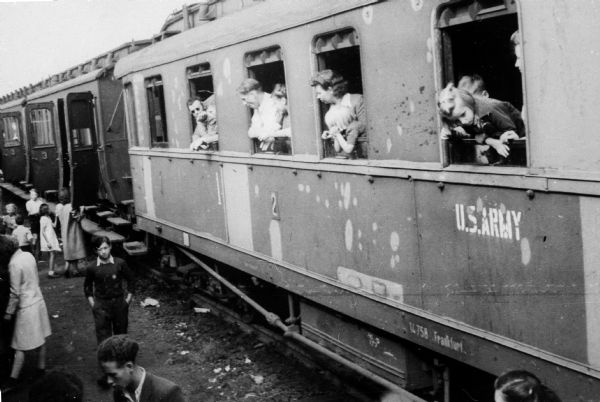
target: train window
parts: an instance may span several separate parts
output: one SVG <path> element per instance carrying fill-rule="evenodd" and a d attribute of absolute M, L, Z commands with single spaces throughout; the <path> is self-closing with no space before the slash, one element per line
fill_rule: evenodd
<path fill-rule="evenodd" d="M 9 147 L 16 146 L 20 145 L 20 131 L 21 133 L 20 124 L 20 120 L 18 116 L 8 116 L 2 118 L 2 127 L 1 125 L 2 133 L 2 138 L 4 147 Z"/>
<path fill-rule="evenodd" d="M 187 74 L 190 90 L 190 97 L 188 104 L 192 125 L 192 132 L 190 149 L 195 150 L 205 150 L 214 151 L 218 150 L 218 131 L 216 107 L 216 101 L 214 93 L 213 81 L 209 62 L 187 68 Z"/>
<path fill-rule="evenodd" d="M 136 115 L 136 111 L 135 107 L 134 98 L 133 87 L 131 83 L 126 83 L 124 86 L 124 92 L 126 119 L 126 124 L 128 135 L 129 142 L 130 146 L 139 146 L 139 141 L 137 132 Z"/>
<path fill-rule="evenodd" d="M 457 89 L 450 86 L 440 92 L 440 108 L 443 124 L 444 164 L 475 164 L 517 166 L 526 166 L 526 150 L 525 127 L 520 111 L 523 105 L 523 97 L 520 72 L 515 66 L 515 54 L 511 37 L 518 29 L 517 9 L 514 0 L 471 0 L 453 3 L 439 10 L 437 23 L 442 83 L 456 83 Z M 454 114 L 463 106 L 470 104 L 475 105 L 471 109 L 476 110 L 474 121 L 467 124 L 457 124 Z"/>
<path fill-rule="evenodd" d="M 354 29 L 349 28 L 316 37 L 313 43 L 313 51 L 316 55 L 318 72 L 312 79 L 311 85 L 315 87 L 320 107 L 320 117 L 322 137 L 323 157 L 354 158 L 367 158 L 367 139 L 365 105 L 364 105 L 360 56 L 359 37 Z"/>
<path fill-rule="evenodd" d="M 254 108 L 249 133 L 252 139 L 253 153 L 292 154 L 290 120 L 283 59 L 280 47 L 275 46 L 246 54 L 244 58 L 245 65 L 248 73 L 248 77 L 255 80 L 259 83 L 267 97 L 263 99 L 259 110 Z M 255 125 L 261 118 L 272 122 L 273 128 L 266 134 L 253 129 Z M 269 102 L 268 106 L 263 106 L 264 102 Z"/>
<path fill-rule="evenodd" d="M 29 110 L 29 120 L 31 125 L 33 144 L 35 146 L 42 146 L 55 145 L 52 125 L 52 115 L 50 109 L 44 108 L 37 108 Z"/>
<path fill-rule="evenodd" d="M 166 111 L 165 106 L 163 82 L 160 75 L 145 80 L 150 123 L 151 140 L 152 146 L 167 146 L 168 143 L 167 132 Z"/>

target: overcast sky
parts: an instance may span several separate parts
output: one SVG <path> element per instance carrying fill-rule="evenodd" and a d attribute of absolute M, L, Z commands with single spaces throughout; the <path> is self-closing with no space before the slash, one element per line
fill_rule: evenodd
<path fill-rule="evenodd" d="M 182 0 L 88 0 L 14 1 L 0 0 L 0 96 L 81 63 L 133 39 L 137 40 L 146 39 L 159 32 L 168 15 L 190 1 Z"/>

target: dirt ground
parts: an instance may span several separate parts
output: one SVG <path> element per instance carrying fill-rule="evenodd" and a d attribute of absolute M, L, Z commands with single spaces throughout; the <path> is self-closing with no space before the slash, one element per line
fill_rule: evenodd
<path fill-rule="evenodd" d="M 138 363 L 149 371 L 172 380 L 181 385 L 189 401 L 346 401 L 356 401 L 353 397 L 324 380 L 319 370 L 308 369 L 257 340 L 254 336 L 245 334 L 238 328 L 210 314 L 195 314 L 181 291 L 146 278 L 140 278 L 130 312 L 129 334 L 141 344 Z M 85 388 L 85 401 L 112 402 L 112 393 L 97 388 L 96 381 L 100 374 L 95 358 L 96 344 L 92 314 L 83 294 L 83 278 L 51 279 L 46 278 L 47 264 L 42 262 L 40 266 L 41 287 L 48 307 L 53 333 L 48 339 L 48 370 L 60 369 L 73 372 L 83 380 Z M 23 386 L 20 392 L 2 396 L 5 402 L 27 402 L 27 387 Z M 159 301 L 160 307 L 142 307 L 139 302 L 150 296 Z M 32 372 L 36 356 L 28 356 L 24 376 Z"/>

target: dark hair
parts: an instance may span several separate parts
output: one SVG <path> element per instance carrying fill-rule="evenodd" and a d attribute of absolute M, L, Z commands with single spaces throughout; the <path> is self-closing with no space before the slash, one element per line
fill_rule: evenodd
<path fill-rule="evenodd" d="M 12 256 L 19 247 L 18 241 L 15 237 L 8 235 L 0 235 L 0 266 L 5 266 L 7 267 L 10 260 Z"/>
<path fill-rule="evenodd" d="M 39 212 L 40 216 L 44 216 L 49 215 L 50 212 L 48 204 L 44 203 L 40 205 Z"/>
<path fill-rule="evenodd" d="M 262 87 L 261 83 L 257 80 L 253 78 L 248 78 L 244 80 L 243 80 L 239 87 L 237 88 L 237 92 L 240 94 L 244 95 L 248 93 L 253 90 L 262 91 Z"/>
<path fill-rule="evenodd" d="M 135 363 L 139 347 L 138 343 L 129 338 L 127 335 L 114 335 L 102 341 L 98 347 L 97 354 L 97 358 L 100 363 L 105 362 L 116 362 L 117 366 L 121 367 L 130 362 Z"/>
<path fill-rule="evenodd" d="M 560 402 L 560 400 L 554 392 L 546 386 L 542 384 L 540 380 L 533 374 L 524 370 L 514 370 L 505 373 L 498 377 L 494 384 L 494 390 L 501 393 L 504 402 Z"/>
<path fill-rule="evenodd" d="M 311 78 L 311 83 L 309 84 L 313 87 L 319 85 L 325 90 L 332 88 L 333 92 L 333 96 L 337 98 L 342 98 L 348 91 L 348 82 L 340 74 L 335 71 L 330 69 L 326 69 L 319 72 Z"/>
<path fill-rule="evenodd" d="M 33 384 L 29 392 L 29 402 L 79 402 L 83 401 L 83 384 L 80 378 L 73 374 L 65 372 L 54 371 L 46 374 Z"/>
<path fill-rule="evenodd" d="M 24 219 L 23 215 L 19 214 L 18 213 L 15 217 L 15 223 L 18 225 L 23 225 L 24 223 Z"/>
<path fill-rule="evenodd" d="M 101 247 L 103 243 L 105 243 L 109 246 L 111 246 L 111 242 L 109 238 L 106 236 L 95 236 L 92 241 L 92 244 L 95 249 L 97 249 Z"/>
<path fill-rule="evenodd" d="M 66 204 L 66 203 L 70 202 L 70 192 L 68 188 L 61 188 L 59 191 L 58 195 L 58 199 L 60 203 Z"/>

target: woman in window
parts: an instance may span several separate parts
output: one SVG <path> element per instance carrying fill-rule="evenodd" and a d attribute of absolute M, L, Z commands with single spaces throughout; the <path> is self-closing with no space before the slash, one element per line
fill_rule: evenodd
<path fill-rule="evenodd" d="M 311 79 L 311 86 L 315 87 L 317 98 L 322 102 L 330 105 L 324 120 L 329 128 L 322 133 L 322 139 L 332 139 L 337 154 L 345 157 L 360 158 L 366 156 L 366 114 L 362 94 L 350 94 L 348 90 L 348 83 L 338 72 L 328 69 L 319 72 Z"/>

